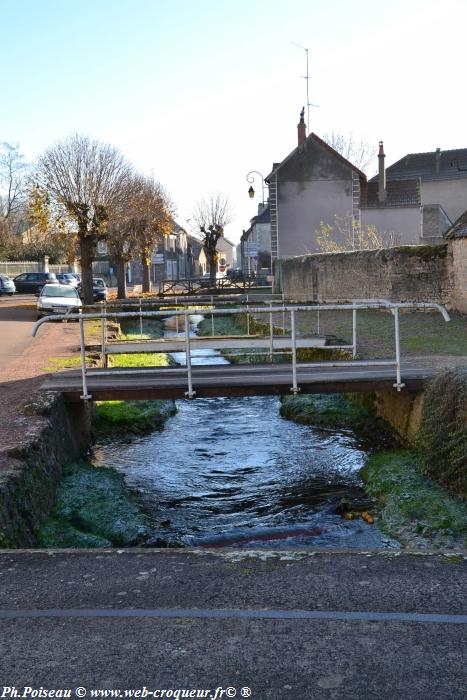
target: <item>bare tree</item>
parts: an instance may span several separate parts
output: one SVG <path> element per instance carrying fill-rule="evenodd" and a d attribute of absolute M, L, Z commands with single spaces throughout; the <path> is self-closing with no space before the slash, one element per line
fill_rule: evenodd
<path fill-rule="evenodd" d="M 140 175 L 134 175 L 127 184 L 124 191 L 115 206 L 111 209 L 107 226 L 106 240 L 111 258 L 115 265 L 117 276 L 117 297 L 121 299 L 126 298 L 126 281 L 125 270 L 127 263 L 137 256 L 141 257 L 143 272 L 143 292 L 150 292 L 150 270 L 152 253 L 155 247 L 172 229 L 174 208 L 170 199 L 161 184 Z"/>
<path fill-rule="evenodd" d="M 175 211 L 174 205 L 165 189 L 159 182 L 149 179 L 144 179 L 142 191 L 139 197 L 139 209 L 138 248 L 141 258 L 143 273 L 142 291 L 148 293 L 151 288 L 150 274 L 151 264 L 151 257 L 155 247 L 168 235 L 173 228 Z"/>
<path fill-rule="evenodd" d="M 25 197 L 25 187 L 27 166 L 24 160 L 24 156 L 19 152 L 19 146 L 5 142 L 0 145 L 0 215 L 4 222 L 13 217 L 23 205 Z"/>
<path fill-rule="evenodd" d="M 231 206 L 227 196 L 217 193 L 213 193 L 206 199 L 202 199 L 196 203 L 192 216 L 196 224 L 203 236 L 203 245 L 210 267 L 210 278 L 213 283 L 216 276 L 217 248 L 217 244 L 219 240 L 224 233 L 224 229 L 227 224 L 231 222 L 233 216 Z"/>
<path fill-rule="evenodd" d="M 92 281 L 92 267 L 97 241 L 104 238 L 110 209 L 116 205 L 132 175 L 131 167 L 118 150 L 109 144 L 105 144 L 82 135 L 75 134 L 49 148 L 39 159 L 36 177 L 37 185 L 47 193 L 52 204 L 58 211 L 62 211 L 73 223 L 76 229 L 81 261 L 83 294 L 85 303 L 89 304 L 93 302 Z"/>
<path fill-rule="evenodd" d="M 377 149 L 367 142 L 362 139 L 355 138 L 352 134 L 347 135 L 336 132 L 324 133 L 323 140 L 360 170 L 365 173 L 369 170 L 374 170 L 371 165 L 376 163 Z"/>

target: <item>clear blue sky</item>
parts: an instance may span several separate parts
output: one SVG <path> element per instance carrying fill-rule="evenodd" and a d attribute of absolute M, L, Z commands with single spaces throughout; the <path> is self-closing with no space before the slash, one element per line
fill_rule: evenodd
<path fill-rule="evenodd" d="M 2 87 L 0 141 L 16 142 L 31 161 L 48 145 L 76 130 L 117 145 L 138 169 L 159 179 L 168 189 L 178 209 L 178 220 L 184 226 L 197 199 L 216 189 L 228 194 L 237 215 L 226 234 L 236 241 L 255 212 L 255 204 L 247 198 L 246 172 L 255 169 L 267 175 L 273 161 L 280 161 L 296 146 L 296 125 L 305 97 L 305 53 L 291 42 L 308 47 L 310 52 L 310 98 L 320 108 L 311 108 L 310 129 L 320 135 L 333 130 L 355 135 L 375 144 L 384 139 L 388 165 L 407 152 L 467 147 L 465 72 L 466 0 L 394 0 L 390 3 L 361 0 L 80 0 L 0 0 Z"/>

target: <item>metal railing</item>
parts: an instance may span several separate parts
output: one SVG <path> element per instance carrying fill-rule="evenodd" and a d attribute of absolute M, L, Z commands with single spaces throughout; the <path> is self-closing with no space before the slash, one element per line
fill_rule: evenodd
<path fill-rule="evenodd" d="M 274 337 L 273 314 L 282 313 L 284 318 L 290 313 L 291 343 L 292 385 L 289 390 L 296 395 L 300 390 L 297 381 L 297 339 L 296 314 L 304 312 L 352 311 L 352 345 L 338 345 L 323 346 L 323 350 L 347 349 L 351 350 L 354 361 L 357 354 L 357 314 L 359 310 L 375 309 L 390 310 L 394 319 L 395 358 L 388 360 L 346 362 L 346 366 L 395 366 L 396 381 L 393 385 L 399 392 L 404 386 L 401 375 L 400 330 L 399 309 L 435 309 L 441 313 L 445 321 L 450 321 L 450 316 L 444 307 L 435 303 L 396 303 L 380 300 L 369 302 L 361 302 L 350 304 L 335 304 L 292 306 L 284 305 L 264 307 L 254 307 L 216 308 L 210 310 L 211 316 L 242 314 L 254 315 L 269 314 L 270 351 L 271 355 L 274 348 Z M 68 320 L 75 319 L 79 321 L 82 386 L 82 399 L 87 400 L 92 398 L 87 389 L 87 378 L 92 372 L 86 368 L 86 349 L 84 323 L 87 320 L 101 320 L 102 353 L 105 354 L 106 336 L 106 324 L 109 318 L 115 319 L 140 318 L 140 328 L 144 318 L 156 318 L 167 317 L 167 310 L 151 311 L 143 311 L 141 305 L 138 311 L 107 313 L 105 309 L 100 313 L 63 314 L 43 317 L 34 324 L 32 333 L 34 337 L 42 324 L 55 320 Z M 194 398 L 196 393 L 193 389 L 193 380 L 191 360 L 191 345 L 189 316 L 196 314 L 204 314 L 206 309 L 202 307 L 169 311 L 171 318 L 183 316 L 188 390 L 184 395 L 188 398 Z M 343 361 L 336 361 L 325 366 L 339 366 Z M 142 373 L 142 368 L 128 371 Z M 305 367 L 315 366 L 308 363 L 300 363 Z"/>

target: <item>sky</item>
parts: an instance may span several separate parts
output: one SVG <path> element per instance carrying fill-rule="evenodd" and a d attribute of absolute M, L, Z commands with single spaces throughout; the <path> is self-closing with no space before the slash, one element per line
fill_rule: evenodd
<path fill-rule="evenodd" d="M 118 147 L 140 172 L 153 176 L 165 186 L 176 206 L 178 222 L 190 231 L 193 225 L 192 214 L 196 202 L 216 191 L 227 195 L 234 213 L 225 235 L 237 243 L 261 199 L 261 178 L 253 184 L 259 198 L 248 199 L 246 175 L 254 170 L 267 177 L 273 163 L 283 160 L 296 145 L 299 113 L 306 100 L 306 52 L 295 44 L 309 49 L 309 92 L 311 101 L 309 130 L 321 136 L 332 131 L 366 141 L 376 149 L 379 140 L 384 140 L 387 166 L 407 153 L 467 147 L 467 112 L 465 30 L 467 23 L 467 0 L 393 0 L 389 3 L 359 0 L 0 0 L 2 91 L 0 110 L 0 142 L 16 143 L 31 163 L 44 149 L 73 132 L 84 133 Z"/>

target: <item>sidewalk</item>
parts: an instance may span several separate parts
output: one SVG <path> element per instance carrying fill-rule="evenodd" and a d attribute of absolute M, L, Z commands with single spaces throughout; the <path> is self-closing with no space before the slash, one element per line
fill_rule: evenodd
<path fill-rule="evenodd" d="M 235 688 L 236 696 L 265 700 L 332 699 L 359 700 L 366 698 L 459 700 L 466 697 L 467 681 L 465 659 L 467 619 L 465 604 L 467 554 L 351 553 L 230 550 L 214 551 L 146 550 L 0 553 L 0 651 L 3 685 L 11 687 L 83 688 L 90 698 L 92 688 L 114 690 L 112 697 L 125 697 L 124 689 L 211 689 L 211 694 L 197 697 L 215 697 L 216 688 Z"/>

